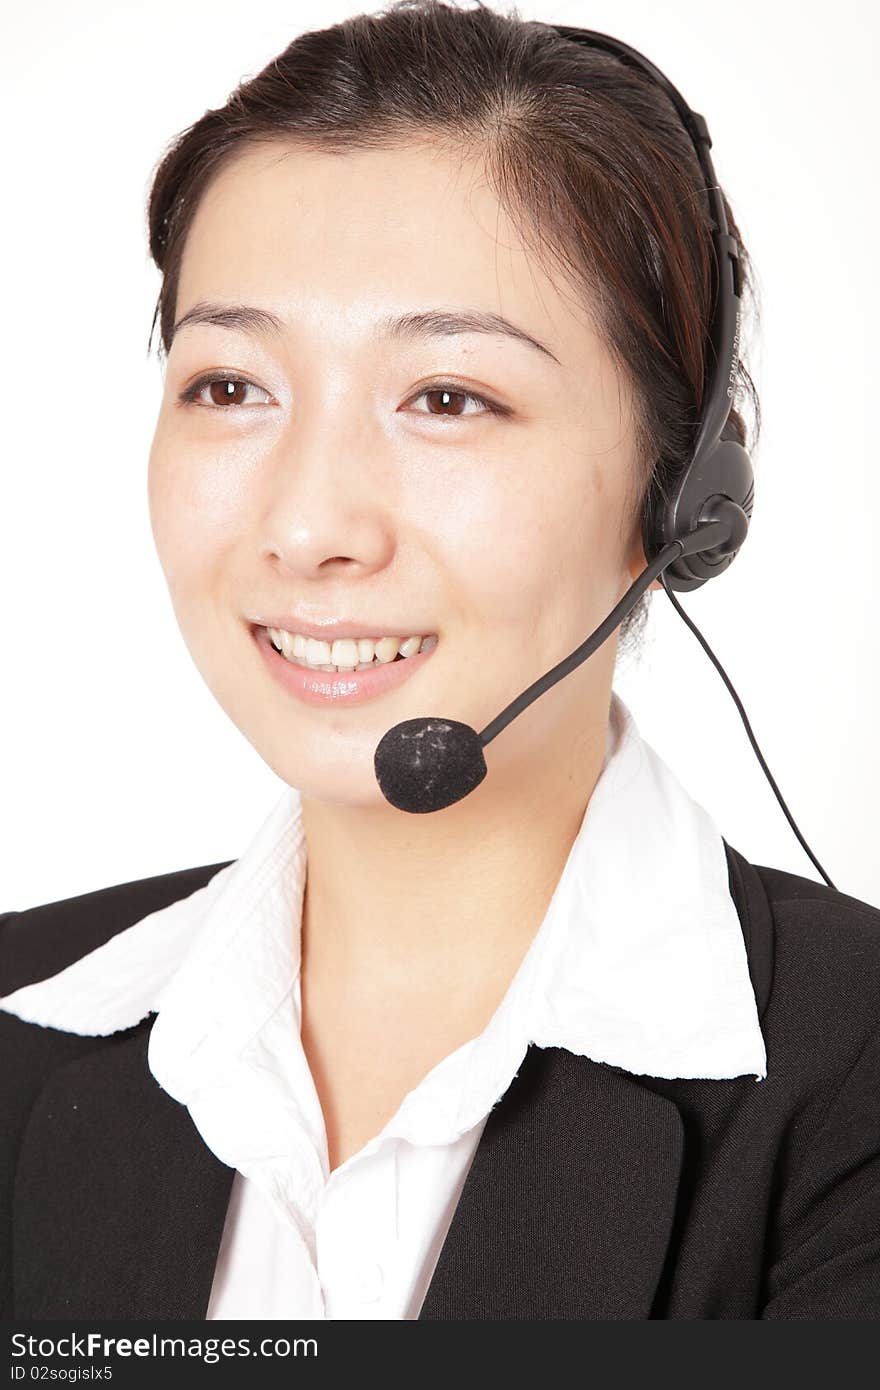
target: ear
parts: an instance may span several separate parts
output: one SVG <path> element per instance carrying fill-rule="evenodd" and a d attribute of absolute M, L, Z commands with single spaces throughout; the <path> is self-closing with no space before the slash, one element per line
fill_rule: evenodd
<path fill-rule="evenodd" d="M 640 528 L 637 528 L 627 569 L 633 583 L 647 566 L 647 560 L 645 554 Z M 660 578 L 655 578 L 649 586 L 649 591 L 662 589 Z"/>

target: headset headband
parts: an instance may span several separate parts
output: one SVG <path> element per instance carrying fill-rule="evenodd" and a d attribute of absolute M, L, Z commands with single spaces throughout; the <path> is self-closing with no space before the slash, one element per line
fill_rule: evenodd
<path fill-rule="evenodd" d="M 695 461 L 703 457 L 719 440 L 733 403 L 740 338 L 742 278 L 738 242 L 729 233 L 723 200 L 709 152 L 712 142 L 704 116 L 693 111 L 680 93 L 663 73 L 641 53 L 610 35 L 566 25 L 551 25 L 561 36 L 608 52 L 642 71 L 661 87 L 672 102 L 692 142 L 703 173 L 711 220 L 715 262 L 713 268 L 713 305 L 710 336 L 714 351 L 714 362 L 709 363 L 709 373 L 693 455 Z"/>

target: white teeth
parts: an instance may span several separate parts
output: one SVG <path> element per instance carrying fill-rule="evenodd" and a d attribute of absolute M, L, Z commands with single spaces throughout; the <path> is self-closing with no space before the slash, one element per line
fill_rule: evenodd
<path fill-rule="evenodd" d="M 357 641 L 351 639 L 339 639 L 332 642 L 329 664 L 340 668 L 355 669 L 360 660 Z"/>
<path fill-rule="evenodd" d="M 305 641 L 305 650 L 302 658 L 305 664 L 316 666 L 328 664 L 331 659 L 331 646 L 328 642 L 308 637 Z"/>
<path fill-rule="evenodd" d="M 377 661 L 384 664 L 392 661 L 396 658 L 403 639 L 385 636 L 379 639 L 375 643 L 375 655 Z"/>
<path fill-rule="evenodd" d="M 430 650 L 438 643 L 436 635 L 418 636 L 346 639 L 337 639 L 332 643 L 269 627 L 268 632 L 274 645 L 292 663 L 326 671 L 347 671 L 367 669 L 378 664 L 386 664 L 395 660 L 399 653 L 402 659 Z"/>

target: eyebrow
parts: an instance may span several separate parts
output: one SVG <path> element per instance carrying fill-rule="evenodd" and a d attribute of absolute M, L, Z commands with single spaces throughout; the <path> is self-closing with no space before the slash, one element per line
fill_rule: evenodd
<path fill-rule="evenodd" d="M 524 343 L 550 358 L 560 366 L 559 360 L 549 348 L 524 330 L 497 314 L 484 310 L 448 311 L 438 309 L 387 316 L 376 324 L 376 333 L 404 341 L 475 333 L 506 336 Z M 171 335 L 172 342 L 179 330 L 188 325 L 213 324 L 256 336 L 275 337 L 284 330 L 283 320 L 270 311 L 246 304 L 199 301 L 174 324 Z"/>

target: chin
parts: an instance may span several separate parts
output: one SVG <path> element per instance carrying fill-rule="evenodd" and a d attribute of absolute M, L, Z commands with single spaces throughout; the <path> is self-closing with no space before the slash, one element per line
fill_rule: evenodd
<path fill-rule="evenodd" d="M 266 747 L 265 737 L 258 743 L 251 739 L 252 745 L 267 765 L 287 785 L 296 789 L 305 800 L 336 806 L 366 809 L 385 808 L 392 809 L 382 793 L 375 776 L 372 744 L 353 758 L 348 748 L 341 746 L 336 757 L 321 751 L 313 734 L 310 738 L 313 755 L 307 758 L 302 757 L 302 741 L 283 750 Z"/>

